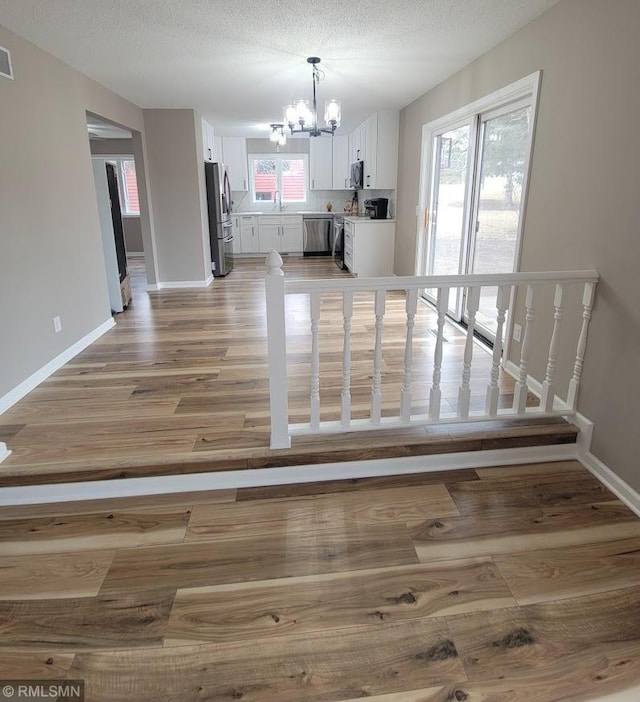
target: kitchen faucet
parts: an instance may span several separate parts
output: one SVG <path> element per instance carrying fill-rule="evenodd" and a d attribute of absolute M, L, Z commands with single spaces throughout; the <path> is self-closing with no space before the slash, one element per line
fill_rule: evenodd
<path fill-rule="evenodd" d="M 274 194 L 274 210 L 277 205 L 279 211 L 282 211 L 287 206 L 283 206 L 282 201 L 282 199 L 280 191 L 276 190 Z"/>

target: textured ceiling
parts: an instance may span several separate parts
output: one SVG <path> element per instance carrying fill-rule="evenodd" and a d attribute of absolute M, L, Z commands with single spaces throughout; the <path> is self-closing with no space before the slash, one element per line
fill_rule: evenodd
<path fill-rule="evenodd" d="M 311 74 L 305 58 L 313 54 L 321 57 L 326 76 L 319 88 L 319 101 L 333 96 L 342 99 L 344 128 L 351 128 L 377 108 L 403 107 L 555 4 L 557 0 L 361 0 L 316 2 L 241 0 L 0 0 L 0 23 L 142 107 L 187 107 L 199 109 L 225 134 L 258 134 L 269 122 L 282 119 L 282 106 L 296 97 L 311 98 Z"/>

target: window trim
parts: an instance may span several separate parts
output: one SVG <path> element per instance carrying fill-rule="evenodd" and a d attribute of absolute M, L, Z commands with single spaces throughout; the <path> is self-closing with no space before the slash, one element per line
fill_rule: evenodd
<path fill-rule="evenodd" d="M 275 200 L 260 200 L 256 199 L 256 195 L 254 173 L 253 165 L 255 160 L 276 160 L 276 183 L 279 187 L 278 190 L 282 195 L 282 181 L 281 162 L 285 160 L 302 160 L 304 165 L 304 199 L 298 200 L 282 200 L 283 204 L 304 204 L 309 202 L 309 184 L 310 180 L 309 167 L 309 155 L 306 153 L 252 153 L 248 155 L 249 177 L 249 188 L 252 204 L 264 204 L 275 205 Z"/>
<path fill-rule="evenodd" d="M 135 212 L 130 210 L 127 189 L 125 186 L 126 182 L 125 167 L 125 162 L 132 162 L 135 171 L 135 160 L 132 156 L 131 158 L 122 158 L 117 160 L 117 177 L 121 204 L 122 216 L 133 217 L 140 217 L 140 211 Z M 137 179 L 136 181 L 136 188 L 137 186 Z"/>

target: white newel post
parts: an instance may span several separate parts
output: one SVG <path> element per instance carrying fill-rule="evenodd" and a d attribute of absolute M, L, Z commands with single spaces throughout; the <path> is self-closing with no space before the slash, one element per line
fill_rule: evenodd
<path fill-rule="evenodd" d="M 517 414 L 525 414 L 528 391 L 527 378 L 528 363 L 530 350 L 533 324 L 535 317 L 534 294 L 534 287 L 528 284 L 526 294 L 525 305 L 526 311 L 525 324 L 521 348 L 521 355 L 518 378 L 515 385 L 513 409 Z"/>
<path fill-rule="evenodd" d="M 470 387 L 471 367 L 473 356 L 474 333 L 480 297 L 481 287 L 467 288 L 467 301 L 468 323 L 463 362 L 462 380 L 458 395 L 458 417 L 467 419 L 469 416 L 470 402 Z"/>
<path fill-rule="evenodd" d="M 443 350 L 443 344 L 445 317 L 448 308 L 449 288 L 439 288 L 437 299 L 437 337 L 434 355 L 434 365 L 432 385 L 430 392 L 428 415 L 430 419 L 436 421 L 440 419 L 441 403 L 441 389 L 440 385 Z"/>
<path fill-rule="evenodd" d="M 272 449 L 285 448 L 291 448 L 291 439 L 288 429 L 288 398 L 286 356 L 285 295 L 284 286 L 284 273 L 281 268 L 283 261 L 279 253 L 272 249 L 266 260 L 267 271 L 265 280 L 267 323 L 268 357 L 271 427 L 271 440 L 270 445 Z"/>
<path fill-rule="evenodd" d="M 490 380 L 487 390 L 485 409 L 485 413 L 491 417 L 496 417 L 498 412 L 499 394 L 499 388 L 498 384 L 500 364 L 502 359 L 503 347 L 503 329 L 511 294 L 511 286 L 499 286 L 496 300 L 497 318 L 497 325 L 491 365 Z"/>
<path fill-rule="evenodd" d="M 583 367 L 586 348 L 588 330 L 593 302 L 595 287 L 595 283 L 586 283 L 584 287 L 582 303 L 583 307 L 582 324 L 578 342 L 575 362 L 572 377 L 569 383 L 567 403 L 573 410 L 577 410 L 577 402 L 580 383 Z"/>
<path fill-rule="evenodd" d="M 565 286 L 559 283 L 556 287 L 554 301 L 554 325 L 549 350 L 548 361 L 546 369 L 545 379 L 543 383 L 540 406 L 545 412 L 549 412 L 553 409 L 554 401 L 554 383 L 557 363 L 559 342 L 559 330 L 564 311 L 563 300 Z"/>

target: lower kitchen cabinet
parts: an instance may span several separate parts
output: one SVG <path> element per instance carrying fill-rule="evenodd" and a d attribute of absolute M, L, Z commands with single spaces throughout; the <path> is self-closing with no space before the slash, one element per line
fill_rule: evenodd
<path fill-rule="evenodd" d="M 392 276 L 394 272 L 395 230 L 395 221 L 387 220 L 375 220 L 344 217 L 344 262 L 351 273 L 356 277 L 369 277 Z"/>
<path fill-rule="evenodd" d="M 302 215 L 261 215 L 259 219 L 259 252 L 266 253 L 275 250 L 281 253 L 299 253 L 303 251 Z"/>
<path fill-rule="evenodd" d="M 259 241 L 258 220 L 256 215 L 238 215 L 240 232 L 241 251 L 243 254 L 248 253 L 260 253 Z"/>
<path fill-rule="evenodd" d="M 234 238 L 233 243 L 233 254 L 242 254 L 240 221 L 240 217 L 236 215 L 231 217 L 232 225 L 232 230 Z"/>

